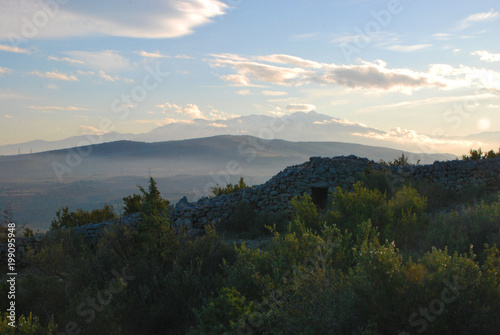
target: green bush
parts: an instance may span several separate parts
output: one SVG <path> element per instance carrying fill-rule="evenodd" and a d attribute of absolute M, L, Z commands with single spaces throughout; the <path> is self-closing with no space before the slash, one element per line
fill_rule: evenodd
<path fill-rule="evenodd" d="M 229 183 L 224 187 L 218 185 L 214 187 L 213 186 L 211 190 L 213 194 L 212 198 L 213 197 L 214 197 L 222 195 L 227 195 L 249 187 L 244 181 L 244 177 L 241 177 L 238 183 L 233 185 L 234 184 Z"/>
<path fill-rule="evenodd" d="M 69 207 L 65 206 L 56 212 L 56 218 L 54 218 L 51 224 L 50 229 L 51 231 L 60 229 L 65 228 L 69 228 L 81 226 L 86 225 L 92 223 L 99 223 L 105 221 L 113 220 L 117 218 L 117 216 L 112 205 L 105 204 L 102 208 L 96 209 L 89 211 L 79 209 L 75 212 L 69 212 Z"/>

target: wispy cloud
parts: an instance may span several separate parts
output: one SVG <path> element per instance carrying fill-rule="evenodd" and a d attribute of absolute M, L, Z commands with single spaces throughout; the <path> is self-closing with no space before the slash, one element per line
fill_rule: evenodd
<path fill-rule="evenodd" d="M 100 78 L 106 80 L 104 81 L 113 82 L 118 82 L 122 81 L 129 84 L 134 83 L 134 80 L 132 79 L 121 77 L 117 75 L 111 75 L 102 70 L 99 70 L 97 74 Z M 92 72 L 92 74 L 96 74 L 94 73 Z"/>
<path fill-rule="evenodd" d="M 10 116 L 12 115 L 6 114 L 3 116 L 8 119 L 12 119 L 14 117 Z"/>
<path fill-rule="evenodd" d="M 0 44 L 0 51 L 3 51 L 15 53 L 30 54 L 31 52 L 27 49 L 22 48 L 15 46 Z"/>
<path fill-rule="evenodd" d="M 171 58 L 171 56 L 162 54 L 158 51 L 154 52 L 138 51 L 140 52 L 135 52 L 139 55 L 143 57 L 150 58 Z"/>
<path fill-rule="evenodd" d="M 26 100 L 33 99 L 33 97 L 28 96 L 24 94 L 13 92 L 10 90 L 0 90 L 0 100 Z"/>
<path fill-rule="evenodd" d="M 49 72 L 44 72 L 44 73 L 37 71 L 33 71 L 29 73 L 29 74 L 38 76 L 44 78 L 60 80 L 67 81 L 78 81 L 77 77 L 71 74 L 62 73 L 57 71 Z"/>
<path fill-rule="evenodd" d="M 500 16 L 500 14 L 496 11 L 492 9 L 488 12 L 481 12 L 473 14 L 464 19 L 459 22 L 456 28 L 457 30 L 461 30 L 465 29 L 469 27 L 474 23 L 492 21 L 498 19 Z"/>
<path fill-rule="evenodd" d="M 473 52 L 470 54 L 480 56 L 480 60 L 482 60 L 488 62 L 499 62 L 500 60 L 500 53 L 492 53 L 485 50 L 480 50 Z"/>
<path fill-rule="evenodd" d="M 11 69 L 3 67 L 0 67 L 0 77 L 1 77 L 5 74 L 11 73 L 12 71 Z"/>
<path fill-rule="evenodd" d="M 185 0 L 181 1 L 159 0 L 150 0 L 147 5 L 141 2 L 114 0 L 101 1 L 97 0 L 89 0 L 84 2 L 72 2 L 70 10 L 64 6 L 60 6 L 58 15 L 49 18 L 50 23 L 37 31 L 36 38 L 65 38 L 77 36 L 100 36 L 105 35 L 138 38 L 171 38 L 183 36 L 193 33 L 196 28 L 211 22 L 213 18 L 225 14 L 228 5 L 218 0 Z M 38 0 L 16 0 L 16 10 L 9 11 L 9 15 L 2 16 L 3 23 L 0 27 L 0 39 L 8 39 L 9 35 L 13 33 L 22 36 L 23 18 L 31 18 L 43 8 Z"/>
<path fill-rule="evenodd" d="M 132 67 L 129 60 L 120 55 L 118 51 L 110 50 L 105 50 L 101 51 L 94 52 L 86 51 L 69 51 L 65 53 L 83 64 L 88 67 L 95 70 L 101 70 L 109 72 L 114 72 L 126 70 L 130 70 Z"/>
<path fill-rule="evenodd" d="M 282 91 L 271 91 L 265 90 L 261 92 L 261 93 L 266 96 L 281 96 L 288 95 L 288 92 Z"/>
<path fill-rule="evenodd" d="M 96 128 L 91 126 L 85 126 L 81 125 L 83 126 L 79 126 L 79 133 L 85 135 L 101 135 L 106 133 L 101 129 Z"/>
<path fill-rule="evenodd" d="M 64 107 L 58 106 L 29 106 L 28 108 L 35 110 L 52 111 L 85 111 L 89 109 L 87 108 L 78 107 L 72 106 L 68 106 Z"/>
<path fill-rule="evenodd" d="M 398 103 L 388 104 L 357 109 L 356 112 L 366 113 L 371 112 L 375 112 L 390 109 L 415 108 L 423 106 L 455 102 L 464 102 L 487 99 L 494 98 L 496 95 L 489 93 L 482 93 L 482 94 L 459 96 L 445 96 L 414 100 L 400 102 Z"/>
<path fill-rule="evenodd" d="M 416 44 L 414 45 L 393 45 L 386 47 L 386 49 L 394 51 L 405 52 L 412 52 L 429 48 L 430 47 L 432 47 L 432 44 Z"/>
<path fill-rule="evenodd" d="M 296 112 L 300 111 L 307 112 L 312 111 L 316 109 L 316 106 L 312 104 L 290 104 L 286 106 L 286 110 L 290 111 L 291 112 Z"/>
<path fill-rule="evenodd" d="M 248 89 L 242 89 L 244 90 L 240 90 L 236 92 L 239 95 L 245 96 L 252 95 L 254 94 Z"/>
<path fill-rule="evenodd" d="M 70 58 L 66 57 L 62 57 L 49 56 L 48 59 L 50 60 L 62 62 L 65 62 L 77 64 L 84 64 L 84 62 L 80 60 Z"/>

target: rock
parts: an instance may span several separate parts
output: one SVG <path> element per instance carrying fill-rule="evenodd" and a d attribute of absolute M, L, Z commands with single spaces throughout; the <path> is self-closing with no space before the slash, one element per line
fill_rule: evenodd
<path fill-rule="evenodd" d="M 175 206 L 176 209 L 180 209 L 184 207 L 188 204 L 189 204 L 189 203 L 186 196 L 185 196 L 179 200 Z"/>

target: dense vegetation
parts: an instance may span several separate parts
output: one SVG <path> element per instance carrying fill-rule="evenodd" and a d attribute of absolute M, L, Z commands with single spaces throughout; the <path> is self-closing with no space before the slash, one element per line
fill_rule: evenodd
<path fill-rule="evenodd" d="M 447 191 L 426 183 L 402 185 L 396 188 L 388 183 L 387 171 L 366 171 L 352 190 L 337 189 L 328 208 L 319 211 L 307 195 L 291 200 L 295 216 L 284 226 L 275 225 L 277 217 L 258 217 L 251 209 L 237 208 L 230 222 L 218 225 L 220 231 L 207 227 L 205 236 L 193 237 L 175 229 L 169 222 L 168 201 L 162 198 L 152 178 L 148 190 L 140 188 L 141 194 L 124 198 L 125 213 L 139 212 L 142 220 L 137 227 L 115 225 L 111 227 L 93 244 L 60 230 L 48 241 L 41 252 L 30 256 L 28 265 L 18 277 L 17 312 L 21 317 L 15 332 L 8 326 L 5 316 L 0 320 L 0 333 L 5 334 L 193 334 L 420 334 L 496 334 L 500 328 L 500 228 L 500 199 L 497 194 L 487 194 L 480 188 L 463 189 L 461 193 Z M 236 222 L 237 218 L 251 220 L 268 233 L 267 242 L 259 248 L 229 242 L 227 232 L 247 234 Z M 57 213 L 55 222 L 70 227 L 64 220 L 70 213 Z M 0 295 L 6 296 L 7 286 L 4 279 L 0 285 Z M 1 300 L 1 310 L 6 311 L 6 300 Z"/>

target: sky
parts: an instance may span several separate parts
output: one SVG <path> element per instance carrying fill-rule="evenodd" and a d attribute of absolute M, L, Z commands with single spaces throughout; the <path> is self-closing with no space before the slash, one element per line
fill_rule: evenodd
<path fill-rule="evenodd" d="M 173 122 L 188 122 L 197 118 L 216 120 L 255 114 L 280 116 L 300 111 L 313 111 L 386 131 L 388 136 L 418 140 L 420 135 L 444 138 L 500 130 L 500 42 L 500 2 L 491 0 L 401 0 L 223 0 L 0 0 L 0 145 L 19 143 L 37 139 L 57 140 L 77 135 L 108 132 L 141 133 Z"/>

